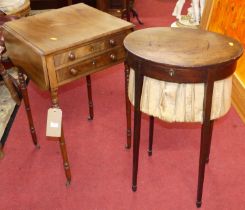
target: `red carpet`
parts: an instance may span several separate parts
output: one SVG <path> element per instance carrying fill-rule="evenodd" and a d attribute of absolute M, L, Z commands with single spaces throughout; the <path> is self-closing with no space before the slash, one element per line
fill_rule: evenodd
<path fill-rule="evenodd" d="M 138 191 L 134 193 L 131 189 L 132 163 L 132 150 L 124 150 L 126 137 L 125 132 L 124 81 L 123 65 L 119 65 L 92 76 L 93 97 L 95 108 L 95 119 L 89 123 L 86 119 L 88 111 L 85 79 L 68 85 L 61 88 L 59 94 L 60 104 L 62 108 L 65 134 L 72 175 L 71 187 L 65 188 L 65 177 L 58 143 L 47 140 L 45 136 L 46 118 L 46 112 L 50 105 L 49 93 L 38 90 L 32 82 L 28 87 L 35 125 L 41 149 L 36 151 L 32 143 L 23 104 L 18 113 L 5 146 L 5 158 L 0 161 L 1 166 L 0 177 L 0 210 L 158 210 L 195 210 L 200 136 L 200 124 L 168 124 L 156 119 L 153 150 L 153 156 L 149 158 L 147 154 L 148 134 L 148 117 L 144 116 L 142 123 L 142 128 L 138 183 Z M 245 132 L 244 125 L 233 108 L 228 114 L 214 124 L 213 141 L 211 151 L 210 162 L 206 169 L 202 209 L 209 210 L 245 210 L 245 154 Z M 171 0 L 144 0 L 136 2 L 136 7 L 145 26 L 168 26 L 174 18 L 170 17 L 175 1 Z"/>

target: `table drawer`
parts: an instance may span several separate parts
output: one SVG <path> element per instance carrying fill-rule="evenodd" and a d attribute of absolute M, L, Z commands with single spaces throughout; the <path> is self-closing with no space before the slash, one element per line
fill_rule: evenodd
<path fill-rule="evenodd" d="M 65 66 L 72 63 L 78 62 L 81 60 L 86 59 L 86 57 L 90 57 L 104 51 L 118 47 L 123 45 L 123 41 L 125 37 L 128 34 L 124 33 L 121 33 L 123 34 L 118 34 L 101 39 L 83 46 L 77 47 L 68 51 L 58 54 L 54 56 L 54 63 L 55 67 L 60 67 L 58 66 L 66 65 Z"/>
<path fill-rule="evenodd" d="M 56 70 L 57 79 L 59 84 L 64 84 L 76 79 L 79 77 L 87 75 L 103 69 L 110 66 L 123 61 L 125 57 L 125 51 L 123 47 L 119 47 L 117 48 L 89 59 L 80 62 L 71 66 Z"/>

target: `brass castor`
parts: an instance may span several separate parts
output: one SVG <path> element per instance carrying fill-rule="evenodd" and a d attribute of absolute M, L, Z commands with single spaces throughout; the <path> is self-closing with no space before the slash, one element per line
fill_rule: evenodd
<path fill-rule="evenodd" d="M 202 203 L 202 201 L 196 201 L 196 207 L 199 208 L 201 207 Z"/>
<path fill-rule="evenodd" d="M 148 150 L 148 156 L 152 156 L 152 150 Z"/>
<path fill-rule="evenodd" d="M 38 144 L 35 145 L 36 149 L 40 149 L 40 145 Z"/>
<path fill-rule="evenodd" d="M 132 185 L 134 186 L 132 186 L 132 191 L 135 192 L 137 191 L 137 186 Z"/>
<path fill-rule="evenodd" d="M 93 116 L 89 115 L 87 118 L 88 122 L 89 121 L 93 120 Z"/>
<path fill-rule="evenodd" d="M 71 184 L 71 180 L 67 180 L 66 185 L 66 187 L 69 187 Z"/>
<path fill-rule="evenodd" d="M 125 149 L 130 149 L 131 147 L 131 145 L 126 144 L 125 147 Z"/>

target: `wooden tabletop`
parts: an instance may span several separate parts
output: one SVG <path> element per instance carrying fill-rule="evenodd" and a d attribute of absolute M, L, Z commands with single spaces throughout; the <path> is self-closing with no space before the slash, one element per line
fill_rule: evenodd
<path fill-rule="evenodd" d="M 120 31 L 124 28 L 132 28 L 133 24 L 105 13 L 81 3 L 82 4 L 76 4 L 68 7 L 64 7 L 59 9 L 50 11 L 32 16 L 9 22 L 4 26 L 5 30 L 10 31 L 21 39 L 40 53 L 47 54 L 61 50 L 65 48 L 70 47 L 90 41 L 100 37 L 105 36 L 114 32 Z"/>
<path fill-rule="evenodd" d="M 241 56 L 243 49 L 242 45 L 234 39 L 216 33 L 204 31 L 204 30 L 180 28 L 158 27 L 149 28 L 136 31 L 128 35 L 124 41 L 124 45 L 127 50 L 138 57 L 154 62 L 167 65 L 185 67 L 198 67 L 215 65 L 236 59 Z"/>

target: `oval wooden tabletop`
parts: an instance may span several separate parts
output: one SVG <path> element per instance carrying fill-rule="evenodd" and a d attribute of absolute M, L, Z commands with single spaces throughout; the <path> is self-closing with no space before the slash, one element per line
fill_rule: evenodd
<path fill-rule="evenodd" d="M 180 28 L 160 27 L 153 27 L 139 30 L 129 34 L 124 41 L 124 45 L 127 50 L 138 57 L 158 63 L 167 65 L 183 67 L 198 67 L 215 65 L 237 59 L 242 55 L 243 51 L 242 45 L 234 39 L 216 33 L 195 29 Z"/>

